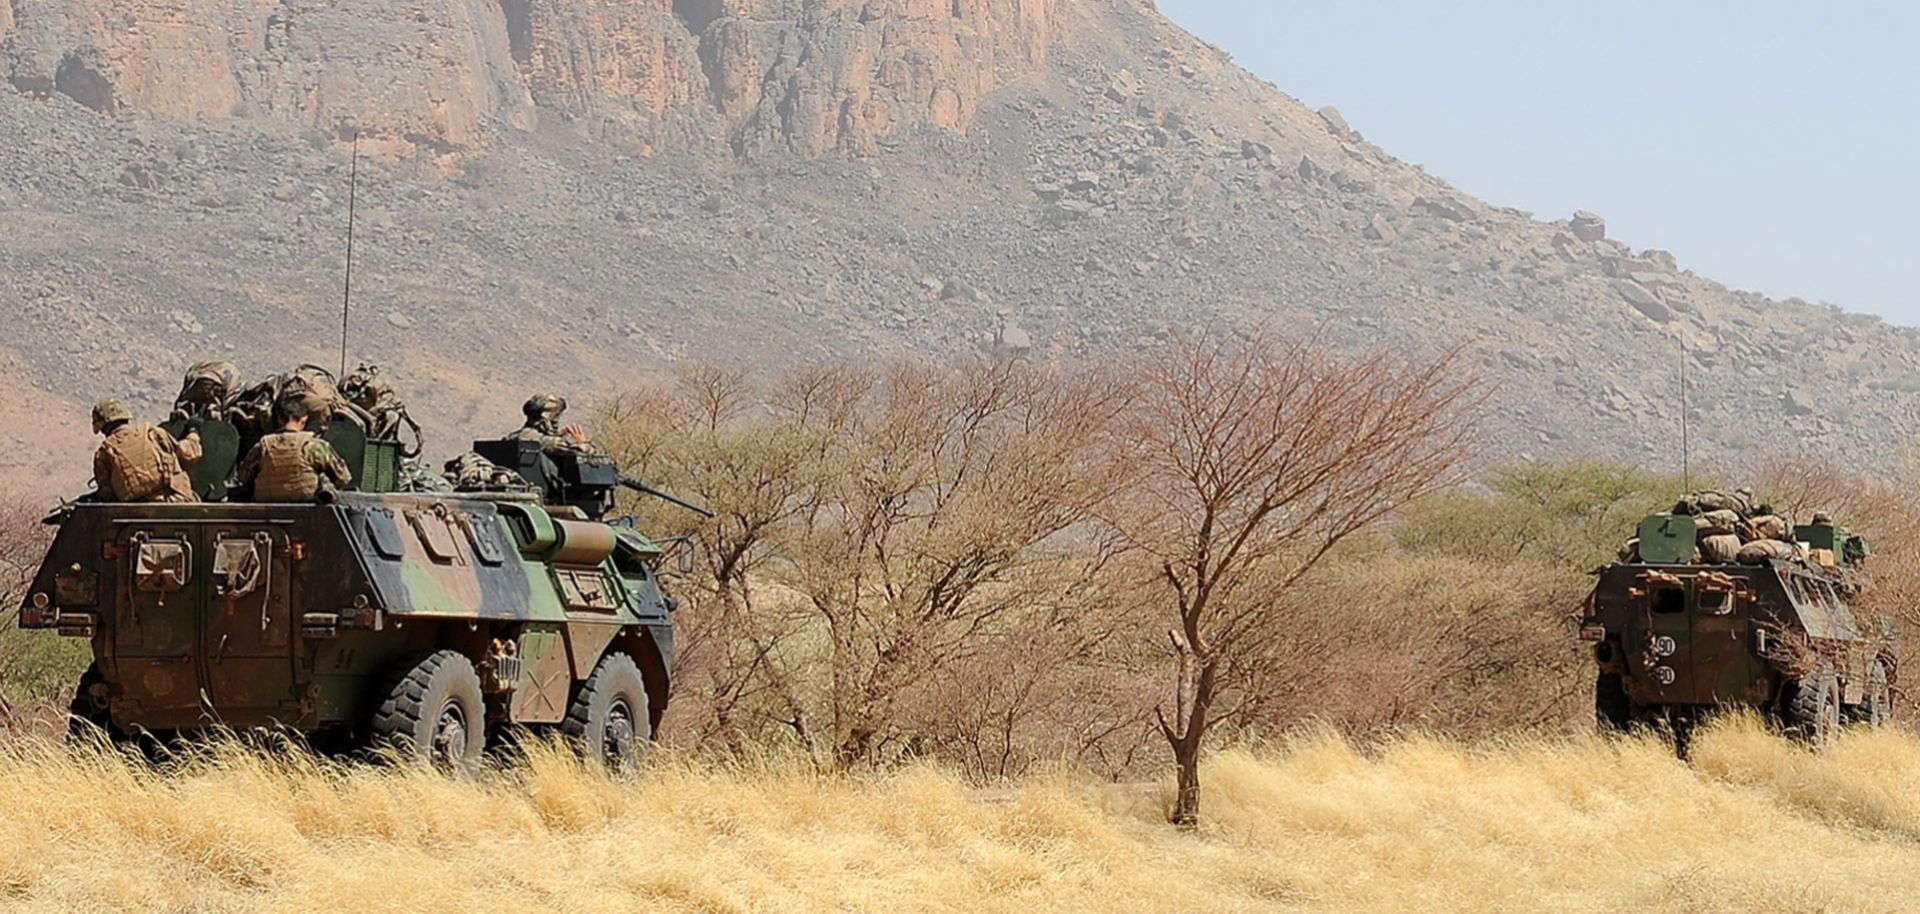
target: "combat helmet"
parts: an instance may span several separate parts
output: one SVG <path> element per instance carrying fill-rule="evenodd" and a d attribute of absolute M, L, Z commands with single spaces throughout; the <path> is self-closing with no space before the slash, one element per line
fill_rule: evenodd
<path fill-rule="evenodd" d="M 131 410 L 123 403 L 116 399 L 107 399 L 96 404 L 92 411 L 92 426 L 95 433 L 99 433 L 114 425 L 130 421 L 134 418 Z"/>
<path fill-rule="evenodd" d="M 561 397 L 549 394 L 538 394 L 529 399 L 523 407 L 523 412 L 530 424 L 538 422 L 556 422 L 568 407 L 567 401 Z"/>

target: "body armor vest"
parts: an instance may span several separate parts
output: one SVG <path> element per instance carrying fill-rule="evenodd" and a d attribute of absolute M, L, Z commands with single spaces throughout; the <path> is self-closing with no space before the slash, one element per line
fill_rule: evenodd
<path fill-rule="evenodd" d="M 166 433 L 149 424 L 127 423 L 107 437 L 101 446 L 113 468 L 109 479 L 99 481 L 104 494 L 118 502 L 150 502 L 185 499 L 191 495 L 191 487 L 173 450 L 158 438 Z"/>
<path fill-rule="evenodd" d="M 260 450 L 260 468 L 254 483 L 253 498 L 259 502 L 288 503 L 312 502 L 318 494 L 321 480 L 309 457 L 309 449 L 316 436 L 310 432 L 280 432 L 262 438 L 258 446 Z"/>

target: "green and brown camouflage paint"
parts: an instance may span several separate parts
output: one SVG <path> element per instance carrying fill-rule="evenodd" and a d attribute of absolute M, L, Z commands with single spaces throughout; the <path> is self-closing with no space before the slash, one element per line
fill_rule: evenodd
<path fill-rule="evenodd" d="M 116 727 L 157 731 L 281 726 L 305 732 L 362 730 L 372 712 L 382 680 L 401 658 L 423 651 L 452 649 L 470 658 L 486 684 L 489 724 L 541 724 L 561 721 L 573 689 L 610 650 L 630 654 L 643 670 L 654 725 L 666 706 L 672 654 L 670 607 L 652 567 L 663 550 L 637 533 L 553 514 L 529 497 L 342 493 L 327 504 L 77 504 L 69 508 L 23 607 L 22 626 L 90 638 Z"/>
<path fill-rule="evenodd" d="M 1625 687 L 1632 719 L 1642 721 L 1736 705 L 1775 714 L 1789 687 L 1823 664 L 1838 677 L 1843 705 L 1858 706 L 1864 701 L 1871 666 L 1892 651 L 1891 639 L 1862 630 L 1848 602 L 1857 587 L 1846 573 L 1806 563 L 1772 560 L 1760 565 L 1725 565 L 1622 563 L 1601 568 L 1580 625 L 1583 639 L 1592 642 L 1599 676 L 1618 676 Z"/>

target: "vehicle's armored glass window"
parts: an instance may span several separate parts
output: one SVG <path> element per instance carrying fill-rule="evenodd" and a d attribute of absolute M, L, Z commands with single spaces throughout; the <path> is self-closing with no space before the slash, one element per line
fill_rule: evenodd
<path fill-rule="evenodd" d="M 1685 591 L 1677 588 L 1662 587 L 1654 589 L 1651 595 L 1653 603 L 1653 612 L 1661 614 L 1677 614 L 1685 611 Z"/>
<path fill-rule="evenodd" d="M 1708 590 L 1704 589 L 1699 592 L 1698 603 L 1702 612 L 1719 613 L 1726 611 L 1730 603 L 1730 593 L 1723 590 Z"/>

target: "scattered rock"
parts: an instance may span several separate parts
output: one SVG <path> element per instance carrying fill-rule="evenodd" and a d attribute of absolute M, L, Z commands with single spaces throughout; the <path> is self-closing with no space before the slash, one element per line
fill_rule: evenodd
<path fill-rule="evenodd" d="M 1639 284 L 1630 280 L 1616 280 L 1614 284 L 1616 291 L 1627 303 L 1649 319 L 1662 323 L 1670 322 L 1674 317 L 1673 313 L 1654 292 Z"/>
<path fill-rule="evenodd" d="M 1596 214 L 1584 210 L 1576 212 L 1568 227 L 1575 237 L 1582 241 L 1590 243 L 1598 242 L 1606 238 L 1606 224 L 1604 219 Z"/>
<path fill-rule="evenodd" d="M 1000 331 L 1000 341 L 1007 355 L 1016 358 L 1023 358 L 1028 356 L 1032 349 L 1033 343 L 1031 335 L 1020 326 L 1013 324 L 1007 324 Z"/>
<path fill-rule="evenodd" d="M 989 297 L 981 290 L 962 280 L 956 279 L 948 279 L 943 285 L 940 292 L 940 298 L 944 301 L 956 301 L 979 304 L 989 304 Z"/>
<path fill-rule="evenodd" d="M 1814 401 L 1807 395 L 1797 390 L 1789 390 L 1782 395 L 1782 405 L 1787 416 L 1806 416 L 1814 414 L 1816 410 Z"/>
<path fill-rule="evenodd" d="M 1398 233 L 1381 213 L 1376 212 L 1371 216 L 1364 232 L 1365 236 L 1371 240 L 1392 244 L 1398 239 Z"/>
<path fill-rule="evenodd" d="M 123 169 L 118 180 L 122 185 L 142 190 L 157 190 L 163 182 L 160 172 L 150 165 L 143 163 L 131 163 Z"/>
<path fill-rule="evenodd" d="M 1333 173 L 1330 179 L 1334 186 L 1341 190 L 1349 193 L 1362 194 L 1371 193 L 1375 188 L 1374 182 L 1355 175 L 1343 169 Z"/>
<path fill-rule="evenodd" d="M 386 314 L 385 318 L 388 324 L 398 329 L 411 329 L 415 324 L 414 319 L 403 312 L 397 311 L 391 311 Z"/>
<path fill-rule="evenodd" d="M 1328 128 L 1334 135 L 1343 140 L 1349 139 L 1352 129 L 1337 108 L 1330 105 L 1321 108 L 1317 113 Z"/>
<path fill-rule="evenodd" d="M 1412 205 L 1414 209 L 1424 211 L 1436 217 L 1453 222 L 1467 222 L 1475 219 L 1475 213 L 1469 206 L 1458 200 L 1442 196 L 1422 196 L 1416 198 Z"/>
<path fill-rule="evenodd" d="M 1325 170 L 1319 167 L 1310 157 L 1302 156 L 1296 170 L 1299 177 L 1304 181 L 1313 182 L 1323 179 L 1326 175 Z"/>

